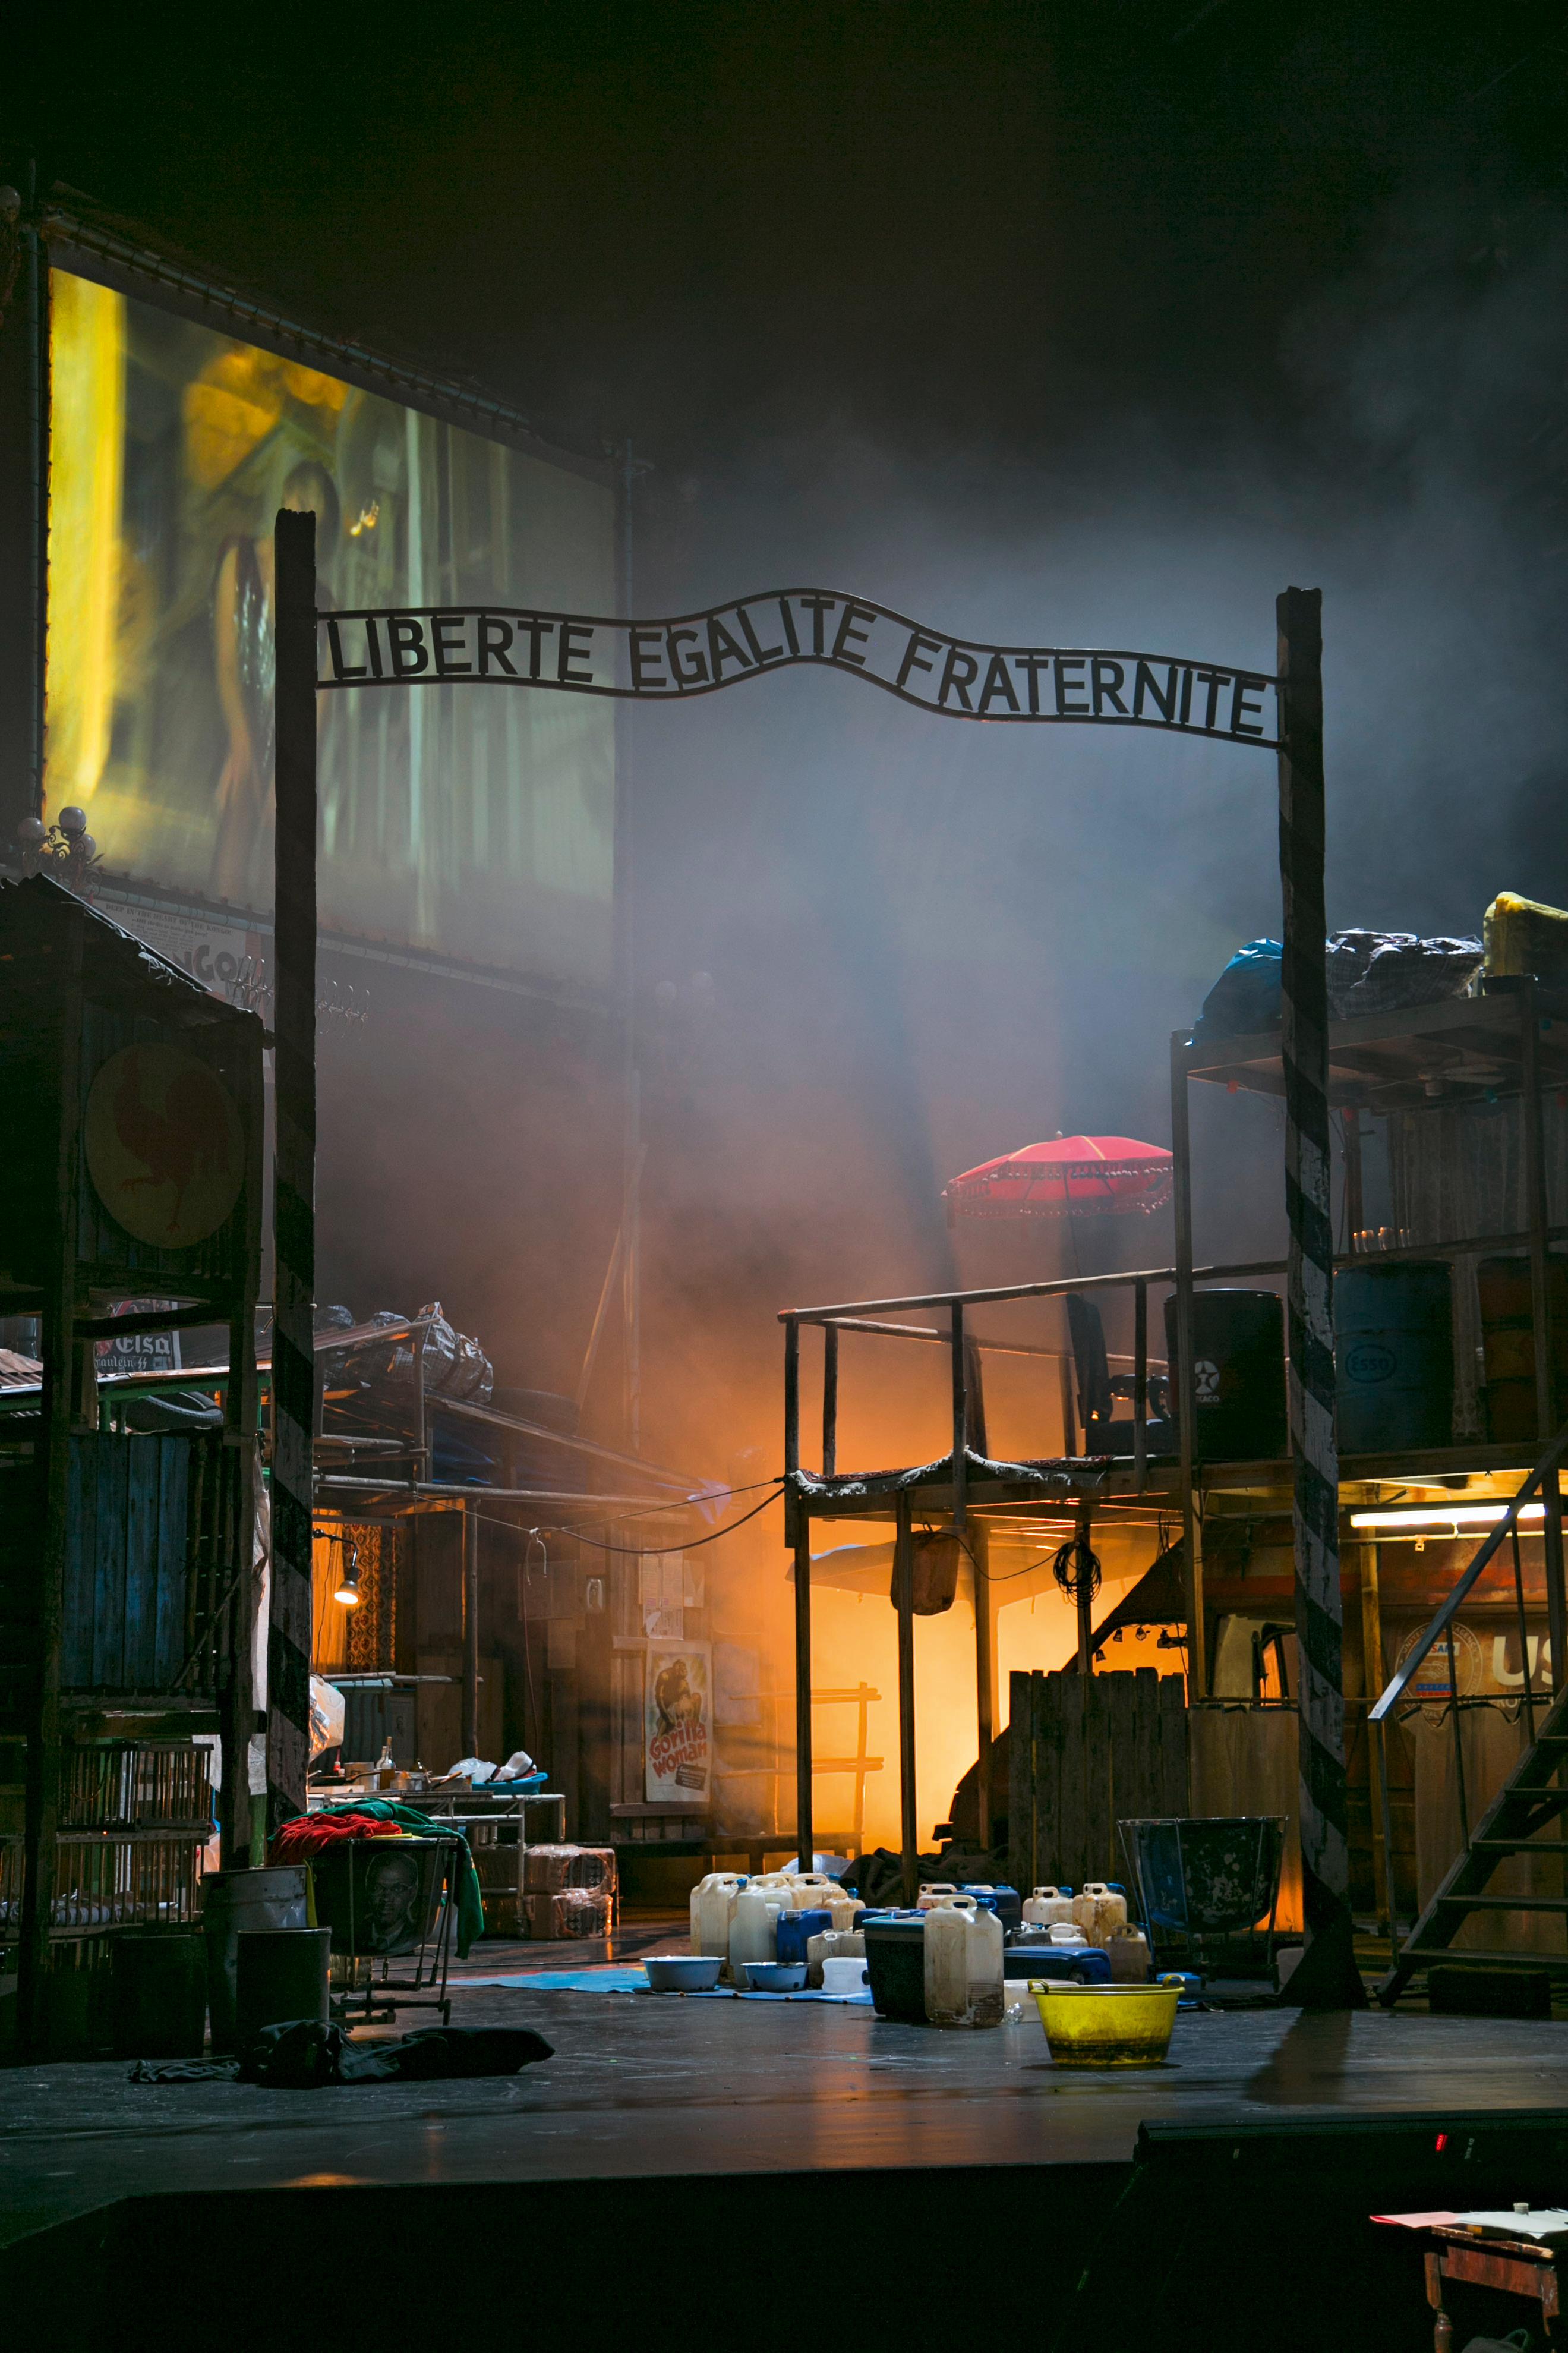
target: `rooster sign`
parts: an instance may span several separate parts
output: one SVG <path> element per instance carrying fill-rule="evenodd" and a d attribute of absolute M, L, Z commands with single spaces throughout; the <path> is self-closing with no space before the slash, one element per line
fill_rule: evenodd
<path fill-rule="evenodd" d="M 205 1240 L 228 1219 L 239 1193 L 244 1167 L 241 1123 L 234 1102 L 216 1074 L 195 1056 L 171 1045 L 147 1044 L 128 1047 L 108 1058 L 92 1081 L 85 1113 L 85 1151 L 92 1184 L 110 1215 L 132 1238 L 166 1248 L 182 1249 Z"/>

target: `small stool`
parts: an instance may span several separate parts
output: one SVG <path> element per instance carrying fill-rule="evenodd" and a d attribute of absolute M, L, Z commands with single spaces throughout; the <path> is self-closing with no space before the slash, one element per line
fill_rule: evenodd
<path fill-rule="evenodd" d="M 1444 2305 L 1444 2287 L 1450 2282 L 1477 2285 L 1518 2297 L 1537 2306 L 1548 2346 L 1567 2343 L 1561 2327 L 1561 2284 L 1558 2268 L 1559 2250 L 1533 2241 L 1479 2237 L 1473 2231 L 1438 2226 L 1431 2233 L 1438 2243 L 1425 2254 L 1427 2301 L 1434 2313 L 1434 2344 L 1436 2353 L 1452 2353 L 1454 2342 L 1453 2322 Z"/>

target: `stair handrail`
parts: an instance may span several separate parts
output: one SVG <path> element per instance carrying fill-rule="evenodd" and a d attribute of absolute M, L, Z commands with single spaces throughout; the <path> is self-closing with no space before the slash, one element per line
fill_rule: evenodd
<path fill-rule="evenodd" d="M 1551 1446 L 1511 1500 L 1425 1630 L 1418 1643 L 1400 1666 L 1369 1712 L 1369 1722 L 1380 1725 L 1386 1720 L 1416 1675 L 1436 1642 L 1441 1640 L 1485 1569 L 1516 1526 L 1521 1510 L 1568 1455 L 1568 1426 L 1566 1422 L 1559 1430 Z"/>

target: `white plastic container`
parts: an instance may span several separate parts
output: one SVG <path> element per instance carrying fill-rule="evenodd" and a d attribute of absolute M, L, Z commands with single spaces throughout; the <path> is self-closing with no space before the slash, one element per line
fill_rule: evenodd
<path fill-rule="evenodd" d="M 1073 1897 L 1056 1886 L 1048 1884 L 1036 1887 L 1022 1905 L 1022 1919 L 1026 1923 L 1045 1926 L 1072 1919 Z"/>
<path fill-rule="evenodd" d="M 1104 1883 L 1087 1882 L 1072 1901 L 1071 1916 L 1090 1944 L 1103 1947 L 1107 1936 L 1113 1928 L 1126 1924 L 1128 1916 L 1126 1896 L 1113 1891 Z"/>
<path fill-rule="evenodd" d="M 792 1873 L 786 1875 L 795 1893 L 795 1909 L 827 1908 L 840 1894 L 837 1882 L 824 1873 Z"/>
<path fill-rule="evenodd" d="M 1121 1926 L 1112 1928 L 1107 1937 L 1105 1947 L 1113 1983 L 1147 1983 L 1152 1976 L 1152 1957 L 1147 1939 L 1140 1928 L 1125 1922 Z"/>
<path fill-rule="evenodd" d="M 744 1874 L 711 1873 L 694 1887 L 689 1899 L 690 1948 L 692 1954 L 727 1958 L 730 1931 L 737 1894 L 747 1883 Z"/>
<path fill-rule="evenodd" d="M 849 1894 L 838 1893 L 826 1901 L 826 1907 L 831 1915 L 831 1926 L 835 1932 L 847 1933 L 853 1930 L 854 1920 L 865 1907 L 858 1897 Z"/>
<path fill-rule="evenodd" d="M 865 1959 L 865 1933 L 846 1928 L 820 1931 L 807 1939 L 808 1985 L 815 1987 L 825 1982 L 823 1972 L 829 1960 L 842 1958 Z"/>
<path fill-rule="evenodd" d="M 740 1973 L 743 1965 L 777 1959 L 777 1922 L 788 1898 L 781 1899 L 781 1893 L 753 1879 L 738 1892 L 730 1925 L 728 1952 L 731 1976 L 737 1984 L 744 1984 Z"/>
<path fill-rule="evenodd" d="M 921 1884 L 918 1893 L 917 1908 L 923 1913 L 955 1899 L 959 1892 L 955 1883 L 937 1883 Z"/>
<path fill-rule="evenodd" d="M 923 1941 L 924 1994 L 927 2021 L 940 2027 L 986 2027 L 1001 2025 L 1004 2013 L 1004 1933 L 995 1912 L 979 1907 L 972 1897 L 957 1895 L 928 1907 Z"/>
<path fill-rule="evenodd" d="M 1047 1933 L 1049 1942 L 1052 1946 L 1070 1947 L 1085 1947 L 1089 1941 L 1080 1928 L 1072 1920 L 1059 1920 L 1051 1924 Z"/>
<path fill-rule="evenodd" d="M 861 1994 L 868 1990 L 867 1965 L 863 1957 L 843 1956 L 825 1960 L 822 1970 L 822 1991 L 837 1996 Z"/>

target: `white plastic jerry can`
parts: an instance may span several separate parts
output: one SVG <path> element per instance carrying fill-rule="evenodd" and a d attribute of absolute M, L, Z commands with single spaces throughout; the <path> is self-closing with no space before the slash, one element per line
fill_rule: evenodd
<path fill-rule="evenodd" d="M 971 1896 L 956 1895 L 928 1908 L 923 1941 L 925 2009 L 928 2021 L 940 2027 L 993 2026 L 1001 2024 L 1004 2010 L 1002 1926 L 995 1912 L 979 1907 Z"/>
<path fill-rule="evenodd" d="M 1083 1947 L 1089 1941 L 1075 1921 L 1068 1919 L 1054 1921 L 1047 1930 L 1048 1940 L 1052 1946 L 1069 1947 Z"/>
<path fill-rule="evenodd" d="M 1143 1983 L 1149 1980 L 1152 1971 L 1152 1958 L 1147 1939 L 1139 1927 L 1125 1922 L 1110 1929 L 1105 1945 L 1113 1983 Z"/>
<path fill-rule="evenodd" d="M 727 1957 L 731 1923 L 738 1893 L 747 1883 L 744 1874 L 712 1873 L 704 1877 L 691 1892 L 689 1905 L 691 1952 L 695 1955 Z"/>
<path fill-rule="evenodd" d="M 826 1874 L 815 1873 L 796 1873 L 788 1874 L 795 1894 L 795 1908 L 826 1908 L 840 1893 L 837 1883 Z"/>
<path fill-rule="evenodd" d="M 784 1905 L 778 1892 L 752 1880 L 738 1892 L 729 1931 L 729 1957 L 731 1978 L 743 1989 L 745 1981 L 742 1973 L 747 1963 L 773 1960 L 776 1957 L 777 1923 Z"/>
<path fill-rule="evenodd" d="M 921 1883 L 917 1896 L 917 1909 L 926 1912 L 951 1902 L 960 1894 L 956 1884 L 947 1883 Z"/>
<path fill-rule="evenodd" d="M 847 1929 L 830 1928 L 817 1933 L 808 1938 L 806 1946 L 808 1985 L 815 1987 L 823 1983 L 823 1966 L 829 1959 L 865 1959 L 865 1941 L 863 1932 Z"/>
<path fill-rule="evenodd" d="M 968 1947 L 970 2023 L 978 2028 L 999 2027 L 1004 2021 L 1005 2004 L 1004 1950 L 1005 1934 L 1000 1917 L 994 1909 L 977 1905 Z"/>
<path fill-rule="evenodd" d="M 853 1930 L 854 1921 L 861 1910 L 865 1908 L 858 1898 L 851 1894 L 837 1893 L 826 1903 L 831 1915 L 831 1926 L 835 1931 L 848 1933 Z"/>
<path fill-rule="evenodd" d="M 1022 1921 L 1034 1925 L 1047 1926 L 1058 1922 L 1070 1921 L 1073 1916 L 1073 1898 L 1070 1893 L 1051 1884 L 1036 1887 L 1022 1906 Z"/>
<path fill-rule="evenodd" d="M 1072 1901 L 1071 1916 L 1090 1944 L 1102 1946 L 1111 1928 L 1126 1923 L 1127 1903 L 1124 1895 L 1111 1890 L 1105 1883 L 1087 1882 Z"/>

